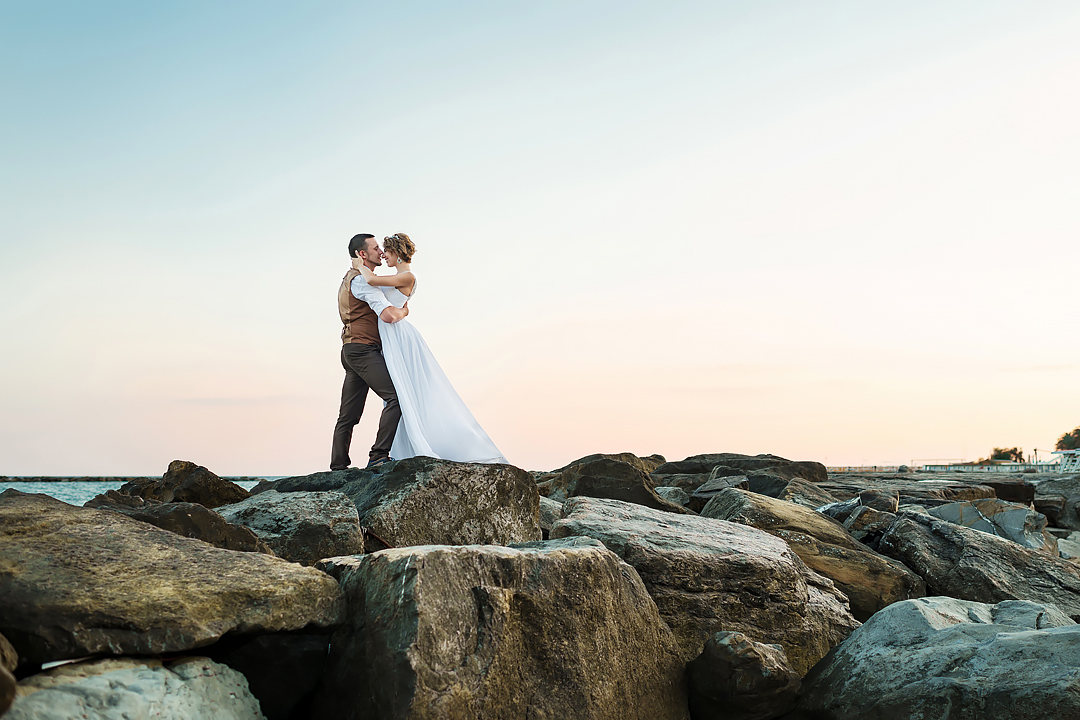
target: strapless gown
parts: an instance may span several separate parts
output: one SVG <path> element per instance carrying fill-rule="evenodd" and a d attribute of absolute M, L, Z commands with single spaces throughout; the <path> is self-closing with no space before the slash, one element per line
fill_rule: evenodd
<path fill-rule="evenodd" d="M 384 360 L 396 390 L 402 415 L 390 452 L 390 457 L 396 460 L 417 456 L 426 456 L 461 462 L 506 463 L 506 459 L 480 425 L 455 390 L 431 352 L 419 331 L 407 319 L 391 324 L 380 320 L 378 324 Z M 394 287 L 379 287 L 389 302 L 401 308 L 409 298 Z"/>

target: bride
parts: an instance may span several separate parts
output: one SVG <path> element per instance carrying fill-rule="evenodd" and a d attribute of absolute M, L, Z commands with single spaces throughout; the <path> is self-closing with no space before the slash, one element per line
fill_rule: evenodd
<path fill-rule="evenodd" d="M 394 385 L 402 414 L 390 452 L 390 457 L 395 460 L 418 456 L 425 456 L 462 462 L 503 463 L 508 462 L 479 424 L 456 392 L 417 329 L 406 320 L 388 323 L 380 319 L 378 324 L 383 356 Z M 411 269 L 411 260 L 416 251 L 415 245 L 405 233 L 397 233 L 384 239 L 383 254 L 387 266 L 396 269 L 395 275 L 379 276 L 360 263 L 353 262 L 368 284 L 381 290 L 394 307 L 404 307 L 416 291 L 416 278 Z"/>

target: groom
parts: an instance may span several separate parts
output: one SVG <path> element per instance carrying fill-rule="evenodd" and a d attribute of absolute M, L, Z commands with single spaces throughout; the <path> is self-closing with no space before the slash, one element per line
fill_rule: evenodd
<path fill-rule="evenodd" d="M 361 418 L 369 388 L 385 401 L 375 442 L 370 451 L 367 468 L 387 462 L 401 414 L 395 389 L 382 355 L 378 323 L 379 318 L 389 323 L 397 322 L 408 315 L 408 309 L 394 307 L 378 289 L 367 284 L 355 266 L 360 262 L 372 271 L 382 264 L 383 255 L 373 235 L 364 233 L 353 236 L 347 248 L 354 265 L 344 277 L 338 292 L 338 310 L 343 325 L 341 361 L 346 373 L 342 391 L 340 409 L 333 436 L 331 470 L 345 469 L 351 464 L 349 453 L 353 429 Z"/>

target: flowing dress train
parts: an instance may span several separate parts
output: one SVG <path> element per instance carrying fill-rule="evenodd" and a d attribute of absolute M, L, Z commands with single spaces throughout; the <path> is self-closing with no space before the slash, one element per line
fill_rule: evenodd
<path fill-rule="evenodd" d="M 425 456 L 463 462 L 503 463 L 507 461 L 454 389 L 418 330 L 407 319 L 391 324 L 380 320 L 378 324 L 384 359 L 395 388 L 402 414 L 389 456 L 396 460 L 417 456 Z M 379 287 L 390 303 L 401 308 L 409 298 L 394 287 Z"/>

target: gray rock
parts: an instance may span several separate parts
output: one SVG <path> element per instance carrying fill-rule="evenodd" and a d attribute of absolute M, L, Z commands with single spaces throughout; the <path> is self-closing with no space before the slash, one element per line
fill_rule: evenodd
<path fill-rule="evenodd" d="M 544 537 L 543 539 L 547 539 L 552 527 L 558 520 L 562 518 L 562 502 L 552 500 L 546 497 L 541 496 L 539 508 L 540 512 L 540 524 Z"/>
<path fill-rule="evenodd" d="M 1035 491 L 1035 508 L 1047 516 L 1054 525 L 1080 531 L 1080 475 L 1067 475 L 1063 476 L 1048 478 L 1038 481 Z"/>
<path fill-rule="evenodd" d="M 802 674 L 858 625 L 848 609 L 847 600 L 829 580 L 808 569 L 784 541 L 749 526 L 690 515 L 676 515 L 625 502 L 577 497 L 566 501 L 563 518 L 553 526 L 552 537 L 588 536 L 597 539 L 637 569 L 663 617 L 675 633 L 685 662 L 699 656 L 709 635 L 721 629 L 743 632 L 757 642 L 782 644 L 792 666 Z"/>
<path fill-rule="evenodd" d="M 792 670 L 781 646 L 756 643 L 740 632 L 719 632 L 710 636 L 701 655 L 688 665 L 689 704 L 693 720 L 770 720 L 781 716 L 793 708 L 800 685 L 800 677 Z"/>
<path fill-rule="evenodd" d="M 689 493 L 694 491 L 698 487 L 705 483 L 709 478 L 708 473 L 685 473 L 665 474 L 651 473 L 650 478 L 654 487 L 664 486 L 669 487 L 677 487 L 682 489 Z"/>
<path fill-rule="evenodd" d="M 850 601 L 851 611 L 855 618 L 864 620 L 891 603 L 926 594 L 925 582 L 901 563 L 874 552 L 854 539 L 839 523 L 804 506 L 733 488 L 720 493 L 701 511 L 703 516 L 737 522 L 759 528 L 785 540 L 808 567 L 832 580 Z"/>
<path fill-rule="evenodd" d="M 539 494 L 530 473 L 513 466 L 502 464 L 460 463 L 424 457 L 415 457 L 383 465 L 383 472 L 346 484 L 342 489 L 357 506 L 361 525 L 371 530 L 374 537 L 395 547 L 430 544 L 508 544 L 542 539 L 539 518 Z"/>
<path fill-rule="evenodd" d="M 1037 720 L 1080 717 L 1080 628 L 1052 606 L 1018 601 L 987 605 L 944 597 L 931 597 L 897 603 L 877 613 L 805 677 L 800 707 L 814 717 L 829 720 L 904 718 L 938 718 L 952 720 Z"/>
<path fill-rule="evenodd" d="M 686 490 L 679 487 L 660 486 L 655 488 L 658 495 L 662 498 L 668 501 L 685 507 L 689 501 L 690 497 Z"/>
<path fill-rule="evenodd" d="M 1080 617 L 1080 568 L 1069 562 L 1022 546 L 1014 542 L 927 515 L 902 511 L 879 542 L 879 551 L 902 562 L 926 580 L 929 594 L 992 603 L 1015 599 L 1054 604 L 1071 617 Z"/>
<path fill-rule="evenodd" d="M 1057 556 L 1058 552 L 1058 541 L 1047 529 L 1046 517 L 1027 506 L 1014 504 L 998 499 L 984 499 L 973 501 L 950 503 L 928 509 L 928 514 L 943 520 L 991 534 L 1016 542 L 1026 547 L 1038 550 Z"/>
<path fill-rule="evenodd" d="M 720 491 L 730 488 L 739 488 L 744 489 L 748 487 L 747 477 L 742 475 L 722 476 L 712 478 L 692 492 L 688 505 L 689 509 L 700 513 L 707 503 Z"/>
<path fill-rule="evenodd" d="M 685 513 L 686 509 L 679 505 L 665 500 L 657 494 L 647 473 L 627 463 L 608 458 L 599 458 L 575 464 L 553 476 L 550 481 L 549 498 L 558 501 L 575 496 L 586 496 L 621 500 L 671 512 Z"/>
<path fill-rule="evenodd" d="M 840 523 L 845 523 L 850 516 L 859 508 L 862 507 L 857 496 L 846 500 L 830 503 L 816 508 L 816 511 Z"/>
<path fill-rule="evenodd" d="M 853 538 L 876 550 L 880 539 L 896 519 L 897 515 L 893 513 L 881 511 L 867 506 L 859 506 L 855 511 L 851 513 L 843 523 L 844 527 L 851 534 Z"/>
<path fill-rule="evenodd" d="M 787 482 L 777 497 L 777 499 L 795 503 L 813 509 L 834 502 L 836 498 L 817 485 L 800 478 L 795 478 Z"/>
<path fill-rule="evenodd" d="M 824 465 L 811 461 L 792 461 L 778 456 L 766 454 L 751 456 L 734 453 L 718 453 L 691 456 L 682 461 L 665 463 L 654 470 L 655 473 L 709 473 L 716 465 L 723 465 L 738 471 L 742 474 L 747 474 L 751 471 L 766 470 L 786 479 L 800 477 L 814 483 L 827 481 L 828 473 Z"/>
<path fill-rule="evenodd" d="M 430 546 L 393 549 L 362 556 L 326 559 L 319 566 L 339 577 L 347 605 L 347 620 L 333 637 L 328 670 L 312 716 L 342 718 L 550 718 L 575 717 L 618 720 L 682 720 L 687 716 L 683 669 L 672 634 L 662 620 L 637 574 L 596 541 L 577 538 L 507 547 L 487 546 Z"/>
<path fill-rule="evenodd" d="M 258 494 L 272 489 L 281 492 L 293 492 L 300 491 L 315 492 L 336 491 L 353 482 L 368 480 L 379 473 L 381 469 L 385 469 L 385 465 L 372 470 L 353 468 L 342 470 L 319 472 L 307 475 L 281 478 L 274 480 L 263 480 L 252 488 L 251 495 Z"/>
<path fill-rule="evenodd" d="M 1074 531 L 1073 534 L 1065 538 L 1058 538 L 1058 544 L 1059 556 L 1067 560 L 1080 561 L 1080 533 Z"/>
<path fill-rule="evenodd" d="M 121 486 L 117 492 L 160 502 L 186 502 L 197 503 L 209 508 L 236 502 L 248 497 L 249 493 L 237 484 L 219 477 L 206 468 L 187 461 L 176 460 L 170 463 L 169 468 L 161 479 L 150 480 L 143 478 L 137 478 Z"/>
<path fill-rule="evenodd" d="M 895 490 L 888 491 L 870 490 L 864 490 L 859 493 L 859 504 L 880 511 L 894 514 L 898 511 L 899 503 L 899 492 Z"/>
<path fill-rule="evenodd" d="M 841 501 L 856 497 L 862 492 L 868 490 L 899 494 L 901 505 L 905 502 L 948 502 L 996 497 L 994 488 L 979 483 L 969 475 L 963 476 L 959 473 L 949 475 L 917 476 L 910 474 L 870 474 L 844 473 L 831 475 L 828 479 L 819 483 L 821 488 Z"/>
<path fill-rule="evenodd" d="M 192 657 L 164 662 L 152 659 L 116 658 L 64 665 L 19 682 L 18 696 L 4 720 L 68 720 L 75 717 L 93 720 L 113 720 L 117 718 L 161 718 L 165 720 L 187 720 L 193 718 L 213 718 L 217 720 L 259 720 L 263 718 L 258 701 L 249 692 L 246 680 L 240 673 L 203 657 Z"/>
<path fill-rule="evenodd" d="M 1042 514 L 1047 517 L 1049 525 L 1059 527 L 1064 524 L 1062 519 L 1066 514 L 1066 497 L 1058 495 L 1049 495 L 1045 496 L 1036 497 L 1032 504 L 1034 510 Z"/>
<path fill-rule="evenodd" d="M 170 502 L 164 503 L 110 490 L 87 502 L 83 507 L 118 512 L 132 518 L 184 536 L 198 539 L 224 549 L 252 552 L 273 553 L 269 546 L 248 528 L 230 523 L 217 512 L 197 503 L 181 502 Z"/>
<path fill-rule="evenodd" d="M 551 474 L 560 473 L 572 467 L 602 459 L 607 459 L 629 464 L 647 474 L 651 472 L 666 461 L 663 456 L 656 454 L 648 456 L 639 456 L 633 453 L 624 452 L 620 453 L 598 453 L 585 456 L 551 472 Z"/>
<path fill-rule="evenodd" d="M 155 654 L 181 652 L 209 644 L 227 633 L 256 633 L 298 629 L 309 625 L 327 627 L 338 621 L 338 588 L 333 579 L 316 570 L 301 567 L 270 555 L 225 550 L 131 519 L 119 513 L 70 506 L 51 497 L 8 490 L 0 494 L 0 597 L 5 598 L 0 630 L 11 642 L 24 666 L 96 654 Z"/>
<path fill-rule="evenodd" d="M 243 526 L 251 530 L 279 556 L 287 560 L 310 566 L 323 557 L 364 553 L 364 543 L 357 510 L 351 499 L 339 491 L 282 493 L 271 490 L 250 497 L 238 503 L 219 507 L 218 511 L 226 521 Z"/>

